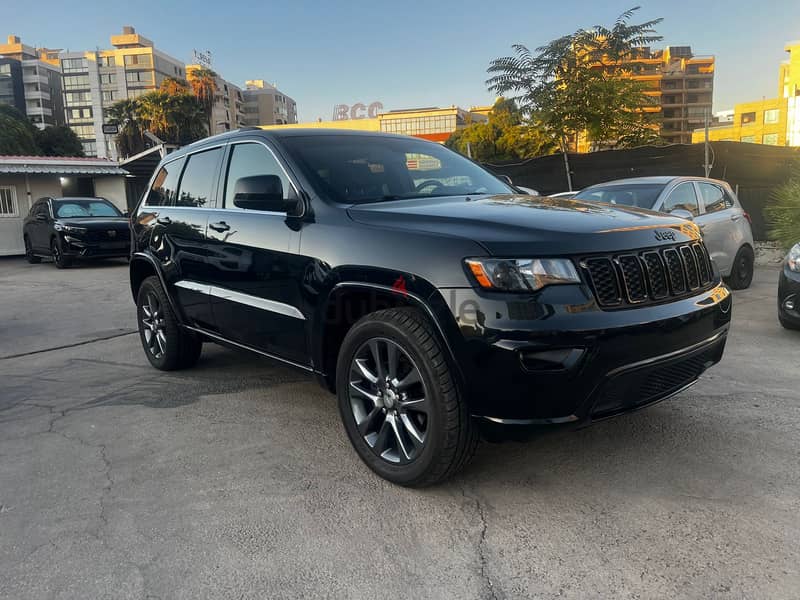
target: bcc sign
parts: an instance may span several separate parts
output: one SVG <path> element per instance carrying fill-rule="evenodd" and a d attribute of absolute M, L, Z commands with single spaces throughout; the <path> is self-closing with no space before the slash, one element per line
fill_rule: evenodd
<path fill-rule="evenodd" d="M 379 112 L 384 108 L 382 103 L 376 101 L 367 106 L 362 103 L 356 103 L 351 106 L 344 104 L 338 104 L 334 106 L 333 119 L 335 121 L 355 119 L 374 118 L 378 116 Z"/>

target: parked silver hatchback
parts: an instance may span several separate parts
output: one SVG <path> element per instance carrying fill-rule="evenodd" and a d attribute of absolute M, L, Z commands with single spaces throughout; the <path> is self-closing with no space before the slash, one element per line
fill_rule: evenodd
<path fill-rule="evenodd" d="M 754 246 L 750 217 L 742 208 L 738 199 L 729 184 L 723 181 L 698 177 L 659 176 L 634 178 L 612 181 L 588 187 L 577 194 L 574 198 L 585 200 L 637 207 L 663 212 L 694 221 L 700 227 L 707 248 L 721 274 L 733 289 L 748 288 L 752 280 L 754 260 Z"/>

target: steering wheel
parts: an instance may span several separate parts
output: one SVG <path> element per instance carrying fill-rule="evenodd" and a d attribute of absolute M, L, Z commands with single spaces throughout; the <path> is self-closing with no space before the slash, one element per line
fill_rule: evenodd
<path fill-rule="evenodd" d="M 432 186 L 433 188 L 430 192 L 435 192 L 436 190 L 445 188 L 445 185 L 440 182 L 440 181 L 432 179 L 428 179 L 430 180 L 426 180 L 415 186 L 415 191 L 419 192 L 428 187 Z"/>

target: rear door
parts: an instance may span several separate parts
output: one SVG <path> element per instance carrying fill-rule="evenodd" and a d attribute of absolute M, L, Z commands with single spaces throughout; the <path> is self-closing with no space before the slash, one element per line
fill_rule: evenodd
<path fill-rule="evenodd" d="M 703 210 L 696 220 L 701 229 L 709 253 L 719 269 L 725 276 L 729 273 L 736 253 L 741 245 L 741 241 L 736 221 L 744 218 L 741 210 L 735 208 L 732 200 L 721 186 L 710 182 L 695 181 L 695 185 L 698 191 Z"/>
<path fill-rule="evenodd" d="M 41 199 L 35 203 L 31 211 L 30 219 L 28 229 L 29 239 L 34 250 L 43 253 L 49 253 L 50 249 L 50 239 L 52 232 L 52 220 L 49 201 L 45 199 Z"/>
<path fill-rule="evenodd" d="M 216 325 L 222 337 L 303 365 L 309 364 L 306 339 L 306 320 L 301 308 L 301 288 L 307 261 L 297 253 L 300 233 L 292 228 L 286 212 L 272 212 L 237 207 L 234 203 L 234 190 L 238 179 L 246 177 L 274 175 L 280 178 L 284 198 L 296 197 L 297 189 L 273 151 L 263 142 L 256 140 L 243 140 L 230 144 L 220 183 L 220 206 L 209 220 L 208 239 L 211 304 Z"/>
<path fill-rule="evenodd" d="M 163 165 L 156 176 L 144 205 L 137 216 L 138 223 L 148 223 L 150 250 L 161 263 L 171 294 L 178 302 L 190 324 L 205 328 L 214 328 L 207 289 L 206 233 L 209 213 L 216 206 L 216 188 L 224 146 L 204 149 Z"/>

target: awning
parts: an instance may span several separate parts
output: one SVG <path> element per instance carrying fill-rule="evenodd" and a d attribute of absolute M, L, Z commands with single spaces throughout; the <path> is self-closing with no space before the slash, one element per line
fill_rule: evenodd
<path fill-rule="evenodd" d="M 90 175 L 97 176 L 110 175 L 123 176 L 129 173 L 125 170 L 115 166 L 105 166 L 83 165 L 78 164 L 72 165 L 54 165 L 32 164 L 6 164 L 0 163 L 0 174 L 45 174 L 62 176 L 75 175 Z"/>

